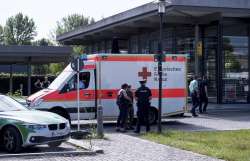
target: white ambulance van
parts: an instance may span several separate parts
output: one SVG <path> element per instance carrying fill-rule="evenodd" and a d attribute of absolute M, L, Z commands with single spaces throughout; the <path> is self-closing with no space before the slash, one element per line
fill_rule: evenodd
<path fill-rule="evenodd" d="M 131 85 L 133 90 L 136 90 L 140 85 L 138 80 L 147 79 L 147 86 L 151 89 L 152 93 L 150 116 L 150 122 L 152 123 L 157 120 L 158 98 L 158 64 L 153 55 L 131 54 L 118 54 L 114 55 L 110 54 L 99 54 L 97 55 L 89 55 L 83 58 L 79 61 L 84 61 L 84 66 L 80 67 L 80 81 L 83 81 L 80 85 L 80 119 L 94 119 L 96 116 L 97 105 L 102 105 L 104 120 L 115 119 L 118 115 L 118 108 L 116 104 L 117 93 L 123 83 Z M 27 102 L 31 108 L 50 111 L 58 114 L 70 120 L 77 120 L 77 90 L 76 86 L 77 78 L 76 73 L 69 64 L 62 72 L 50 85 L 47 89 L 44 89 L 28 97 Z M 186 67 L 187 59 L 185 55 L 166 55 L 165 60 L 163 60 L 163 79 L 162 102 L 162 117 L 166 116 L 182 114 L 187 110 L 187 100 Z M 136 115 L 136 102 L 134 105 Z"/>

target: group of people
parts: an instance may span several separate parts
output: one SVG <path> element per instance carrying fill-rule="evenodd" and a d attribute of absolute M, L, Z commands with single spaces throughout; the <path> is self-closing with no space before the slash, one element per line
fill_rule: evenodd
<path fill-rule="evenodd" d="M 37 79 L 37 80 L 34 84 L 34 86 L 37 92 L 38 91 L 42 89 L 47 88 L 48 88 L 49 84 L 50 86 L 50 80 L 49 82 L 47 75 L 44 79 L 44 81 L 39 80 L 41 79 Z"/>
<path fill-rule="evenodd" d="M 199 105 L 199 113 L 206 113 L 207 109 L 208 101 L 208 95 L 207 91 L 208 81 L 205 75 L 201 78 L 202 77 L 198 78 L 197 76 L 195 76 L 191 78 L 191 81 L 189 85 L 189 89 L 192 100 L 192 108 L 191 110 L 192 116 L 196 117 L 198 116 L 196 112 L 196 109 Z"/>
<path fill-rule="evenodd" d="M 133 93 L 131 85 L 126 84 L 126 83 L 121 86 L 121 88 L 118 93 L 117 100 L 117 104 L 119 108 L 119 115 L 117 121 L 117 129 L 115 130 L 122 132 L 126 132 L 126 130 L 134 130 L 133 126 L 134 116 L 134 110 L 133 103 L 134 105 L 134 100 L 136 100 L 137 108 L 137 121 L 136 128 L 134 132 L 136 133 L 140 133 L 140 129 L 141 125 L 145 124 L 146 126 L 146 132 L 150 131 L 149 116 L 149 112 L 151 96 L 152 96 L 151 91 L 147 86 L 146 88 L 146 80 L 142 80 L 144 81 L 140 81 L 141 86 Z"/>

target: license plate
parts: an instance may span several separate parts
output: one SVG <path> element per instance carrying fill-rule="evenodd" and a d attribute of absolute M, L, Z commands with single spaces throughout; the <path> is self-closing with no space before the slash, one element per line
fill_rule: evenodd
<path fill-rule="evenodd" d="M 63 132 L 52 132 L 51 135 L 53 137 L 62 136 L 66 134 Z"/>

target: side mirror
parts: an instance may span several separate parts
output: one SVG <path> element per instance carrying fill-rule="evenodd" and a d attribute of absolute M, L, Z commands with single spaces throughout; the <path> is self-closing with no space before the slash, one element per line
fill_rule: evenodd
<path fill-rule="evenodd" d="M 65 93 L 70 91 L 69 84 L 68 83 L 66 84 L 65 85 L 61 90 L 60 93 Z"/>

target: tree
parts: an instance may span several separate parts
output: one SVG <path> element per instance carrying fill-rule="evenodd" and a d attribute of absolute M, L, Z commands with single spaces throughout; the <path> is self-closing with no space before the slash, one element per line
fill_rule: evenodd
<path fill-rule="evenodd" d="M 57 75 L 59 75 L 61 71 L 65 68 L 66 64 L 64 63 L 53 63 L 49 65 L 49 68 L 50 74 Z"/>
<path fill-rule="evenodd" d="M 59 35 L 64 33 L 67 32 L 71 31 L 79 27 L 85 26 L 90 24 L 94 23 L 94 19 L 89 17 L 86 17 L 80 14 L 73 14 L 66 17 L 63 17 L 61 21 L 57 21 L 56 35 Z"/>
<path fill-rule="evenodd" d="M 0 24 L 0 44 L 3 44 L 4 41 L 3 28 Z"/>
<path fill-rule="evenodd" d="M 4 28 L 4 34 L 5 44 L 10 45 L 30 45 L 35 36 L 37 35 L 35 23 L 31 17 L 31 20 L 28 16 L 24 16 L 22 13 L 18 13 L 18 14 L 9 18 L 8 19 Z"/>
<path fill-rule="evenodd" d="M 53 46 L 54 45 L 53 42 L 48 39 L 44 38 L 42 38 L 42 39 L 34 41 L 33 43 L 32 41 L 32 45 L 37 46 Z"/>
<path fill-rule="evenodd" d="M 60 21 L 57 21 L 57 25 L 55 29 L 50 32 L 50 40 L 55 43 L 59 43 L 57 42 L 56 41 L 56 36 L 59 35 L 63 34 L 63 33 L 71 31 L 79 27 L 81 27 L 94 23 L 94 19 L 89 17 L 86 17 L 80 14 L 73 14 L 62 18 Z M 49 72 L 54 75 L 56 75 L 60 73 L 64 68 L 67 65 L 64 63 L 53 63 L 49 65 Z M 82 54 L 82 52 L 84 48 L 84 46 L 80 45 L 73 45 L 73 51 L 72 56 Z"/>
<path fill-rule="evenodd" d="M 51 36 L 52 37 L 55 39 L 56 36 L 54 35 L 60 35 L 66 32 L 72 31 L 73 30 L 77 28 L 86 26 L 95 22 L 93 18 L 82 16 L 84 15 L 78 14 L 73 14 L 66 17 L 64 17 L 59 21 L 57 21 L 57 26 L 55 30 Z M 84 46 L 80 45 L 74 45 L 73 48 L 73 55 L 77 55 L 82 54 L 83 49 L 84 51 Z"/>
<path fill-rule="evenodd" d="M 225 64 L 225 68 L 227 72 L 236 72 L 240 70 L 241 69 L 241 65 L 235 54 L 234 56 L 234 50 L 233 46 L 232 46 L 229 38 L 224 38 L 223 41 L 224 41 L 223 45 L 224 50 Z"/>
<path fill-rule="evenodd" d="M 50 73 L 50 65 L 42 64 L 38 65 L 36 65 L 32 66 L 32 71 L 34 74 L 43 75 Z M 33 46 L 52 46 L 53 44 L 49 39 L 43 38 L 39 40 L 37 40 L 33 42 L 32 43 Z"/>

